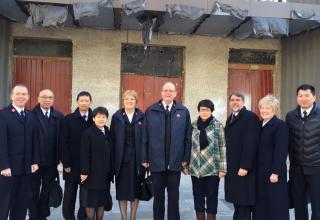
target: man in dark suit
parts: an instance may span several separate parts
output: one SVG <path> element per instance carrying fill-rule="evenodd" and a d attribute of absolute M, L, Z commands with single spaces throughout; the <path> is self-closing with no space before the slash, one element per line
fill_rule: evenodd
<path fill-rule="evenodd" d="M 226 201 L 233 203 L 235 209 L 233 219 L 236 220 L 251 220 L 252 216 L 253 206 L 255 205 L 256 165 L 255 167 L 256 154 L 259 142 L 260 130 L 260 122 L 258 118 L 255 114 L 244 107 L 244 96 L 239 93 L 232 93 L 229 98 L 229 103 L 232 113 L 228 118 L 226 122 L 225 132 L 227 155 L 227 174 L 225 178 L 225 197 Z"/>
<path fill-rule="evenodd" d="M 167 187 L 168 199 L 168 220 L 180 220 L 179 207 L 179 189 L 181 170 L 187 175 L 187 166 L 190 160 L 191 148 L 191 126 L 190 115 L 188 109 L 174 100 L 177 93 L 175 85 L 169 81 L 163 85 L 161 93 L 163 99 L 148 108 L 145 114 L 144 128 L 143 135 L 141 159 L 144 167 L 150 168 L 152 174 L 154 198 L 153 211 L 154 220 L 163 220 L 165 211 L 165 190 Z"/>
<path fill-rule="evenodd" d="M 53 107 L 54 99 L 54 93 L 47 89 L 40 91 L 38 98 L 38 105 L 33 108 L 33 112 L 38 120 L 37 139 L 39 145 L 40 159 L 39 170 L 32 176 L 32 192 L 33 190 L 32 201 L 29 207 L 29 220 L 45 220 L 50 214 L 50 209 L 48 205 L 49 199 L 49 193 L 50 187 L 58 175 L 57 166 L 60 162 L 58 150 L 60 141 L 59 138 L 61 123 L 64 115 Z"/>
<path fill-rule="evenodd" d="M 286 118 L 286 122 L 289 128 L 290 138 L 289 150 L 290 166 L 290 170 L 289 174 L 291 182 L 291 195 L 293 204 L 295 211 L 295 219 L 300 220 L 309 220 L 308 205 L 308 195 L 310 198 L 312 213 L 311 220 L 320 220 L 320 110 L 316 103 L 316 99 L 315 88 L 311 85 L 307 84 L 303 84 L 296 89 L 298 107 L 287 114 Z"/>
<path fill-rule="evenodd" d="M 85 91 L 83 91 L 78 94 L 77 99 L 77 104 L 78 108 L 72 113 L 64 117 L 62 124 L 61 145 L 61 161 L 63 165 L 64 172 L 65 186 L 62 209 L 64 218 L 70 220 L 76 219 L 74 215 L 76 198 L 79 184 L 80 184 L 80 151 L 81 139 L 83 131 L 90 127 L 93 122 L 92 120 L 91 113 L 90 105 L 92 100 L 90 93 Z M 79 220 L 86 219 L 86 215 L 85 211 L 83 207 L 79 207 L 77 218 Z"/>
<path fill-rule="evenodd" d="M 27 87 L 23 85 L 16 85 L 12 90 L 11 95 L 12 103 L 6 108 L 0 111 L 0 168 L 1 172 L 0 179 L 0 193 L 1 197 L 0 202 L 0 219 L 5 220 L 9 217 L 10 220 L 24 220 L 26 216 L 28 204 L 31 198 L 30 175 L 38 170 L 39 156 L 38 148 L 35 139 L 35 134 L 37 122 L 33 114 L 29 111 L 25 109 L 25 105 L 29 99 L 29 95 Z"/>

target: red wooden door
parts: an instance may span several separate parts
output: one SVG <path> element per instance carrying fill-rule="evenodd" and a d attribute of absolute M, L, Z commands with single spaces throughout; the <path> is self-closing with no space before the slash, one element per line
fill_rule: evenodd
<path fill-rule="evenodd" d="M 38 94 L 41 90 L 46 89 L 52 90 L 55 96 L 54 106 L 61 111 L 66 114 L 71 112 L 71 93 L 72 83 L 71 62 L 72 62 L 71 58 L 61 58 L 39 57 L 32 57 L 14 56 L 14 73 L 13 84 L 21 83 L 26 85 L 28 87 L 30 95 L 30 99 L 26 107 L 29 109 L 33 108 L 38 102 L 37 100 Z"/>
<path fill-rule="evenodd" d="M 169 81 L 173 82 L 176 86 L 177 90 L 177 95 L 176 100 L 182 103 L 183 95 L 183 78 L 162 77 L 150 76 L 134 74 L 126 73 L 122 73 L 122 94 L 126 90 L 130 89 L 131 90 L 135 90 L 138 94 L 138 102 L 137 106 L 143 111 L 147 109 L 150 105 L 160 100 L 161 98 L 161 92 L 162 86 L 165 82 Z"/>
<path fill-rule="evenodd" d="M 258 115 L 259 115 L 258 103 L 261 98 L 268 94 L 273 93 L 273 78 L 272 76 L 273 72 L 271 68 L 262 68 L 264 67 L 259 68 L 251 69 L 249 64 L 247 68 L 243 68 L 246 66 L 236 66 L 236 65 L 229 68 L 228 89 L 228 96 L 233 92 L 239 92 L 245 95 L 245 106 L 250 109 Z M 230 113 L 230 109 L 228 109 L 228 116 Z"/>

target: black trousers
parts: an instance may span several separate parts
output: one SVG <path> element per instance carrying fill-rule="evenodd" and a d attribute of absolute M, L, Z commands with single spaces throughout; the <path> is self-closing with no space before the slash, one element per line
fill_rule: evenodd
<path fill-rule="evenodd" d="M 295 219 L 300 220 L 308 220 L 308 203 L 307 199 L 309 194 L 311 205 L 312 211 L 311 220 L 320 220 L 320 175 L 306 175 L 302 173 L 298 173 L 290 172 L 290 178 L 292 182 L 291 189 L 291 194 L 295 211 Z"/>
<path fill-rule="evenodd" d="M 0 202 L 0 220 L 25 220 L 27 212 L 28 205 L 31 199 L 30 175 L 22 175 L 9 177 L 5 177 L 1 175 L 0 178 L 0 193 L 1 197 Z"/>
<path fill-rule="evenodd" d="M 65 189 L 64 194 L 62 207 L 62 211 L 64 219 L 69 220 L 75 220 L 74 211 L 75 213 L 75 206 L 79 184 L 80 183 L 76 182 L 65 180 Z M 77 218 L 78 220 L 82 220 L 87 219 L 86 217 L 85 208 L 81 207 L 79 207 Z"/>
<path fill-rule="evenodd" d="M 198 178 L 193 176 L 190 178 L 192 179 L 192 183 L 194 200 L 194 207 L 196 212 L 206 212 L 212 214 L 216 214 L 217 212 L 218 200 L 218 194 L 219 182 L 220 180 L 218 176 L 210 176 Z"/>
<path fill-rule="evenodd" d="M 167 171 L 165 172 L 158 172 L 152 173 L 153 190 L 154 194 L 153 212 L 154 220 L 164 220 L 165 210 L 165 190 L 167 187 L 168 200 L 167 198 L 168 204 L 167 210 L 168 214 L 168 220 L 180 220 L 179 207 L 179 188 L 180 182 L 181 172 Z"/>
<path fill-rule="evenodd" d="M 244 205 L 240 205 L 234 204 L 234 209 L 235 209 L 233 217 L 233 220 L 251 220 L 252 218 L 253 206 Z"/>
<path fill-rule="evenodd" d="M 31 184 L 32 190 L 32 200 L 29 206 L 29 219 L 32 220 L 40 220 L 49 216 L 50 214 L 50 209 L 48 205 L 49 199 L 49 192 L 51 184 L 53 183 L 57 175 L 58 171 L 56 166 L 51 166 L 49 167 L 40 167 L 38 171 L 36 173 L 32 174 Z"/>

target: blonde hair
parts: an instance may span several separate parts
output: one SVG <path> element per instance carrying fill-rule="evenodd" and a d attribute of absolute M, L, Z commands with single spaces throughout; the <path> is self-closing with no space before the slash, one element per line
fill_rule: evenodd
<path fill-rule="evenodd" d="M 269 94 L 267 95 L 261 99 L 260 100 L 258 106 L 260 107 L 264 104 L 266 104 L 271 105 L 273 109 L 276 112 L 274 113 L 279 113 L 280 111 L 280 103 L 278 99 L 273 95 L 271 94 Z"/>
<path fill-rule="evenodd" d="M 134 90 L 126 90 L 122 95 L 122 100 L 124 100 L 126 96 L 131 96 L 135 98 L 137 104 L 138 100 L 138 95 L 136 91 Z"/>

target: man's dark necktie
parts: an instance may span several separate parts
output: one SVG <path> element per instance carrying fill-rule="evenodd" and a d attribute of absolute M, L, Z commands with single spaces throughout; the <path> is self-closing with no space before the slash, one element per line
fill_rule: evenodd
<path fill-rule="evenodd" d="M 236 116 L 234 113 L 232 113 L 230 122 L 231 124 L 234 120 Z"/>
<path fill-rule="evenodd" d="M 49 115 L 47 110 L 45 113 L 46 120 L 47 119 L 49 119 Z"/>
<path fill-rule="evenodd" d="M 25 119 L 25 111 L 23 110 L 21 110 L 20 114 L 23 119 Z"/>
<path fill-rule="evenodd" d="M 307 112 L 305 111 L 303 111 L 303 119 L 304 121 L 307 117 Z"/>
<path fill-rule="evenodd" d="M 168 115 L 170 114 L 169 107 L 167 104 L 165 111 L 167 116 Z"/>
<path fill-rule="evenodd" d="M 84 115 L 81 117 L 86 121 L 87 121 L 87 117 L 88 116 Z"/>

